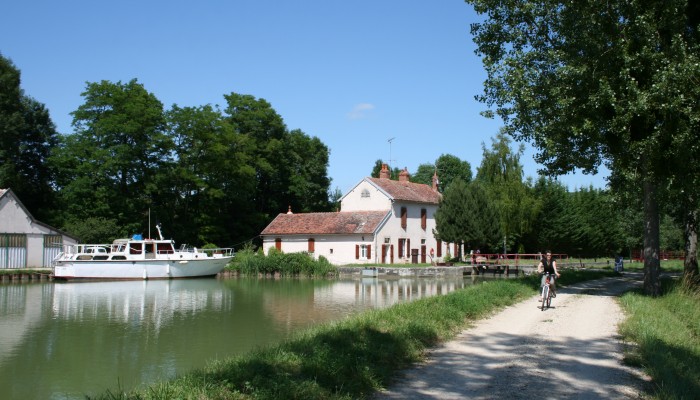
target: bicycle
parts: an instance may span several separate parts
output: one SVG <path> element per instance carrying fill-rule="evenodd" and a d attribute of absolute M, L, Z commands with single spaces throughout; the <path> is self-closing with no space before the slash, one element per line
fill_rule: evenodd
<path fill-rule="evenodd" d="M 550 286 L 550 273 L 545 273 L 545 283 L 542 287 L 542 301 L 541 310 L 544 311 L 545 307 L 549 309 L 551 304 L 552 292 Z"/>

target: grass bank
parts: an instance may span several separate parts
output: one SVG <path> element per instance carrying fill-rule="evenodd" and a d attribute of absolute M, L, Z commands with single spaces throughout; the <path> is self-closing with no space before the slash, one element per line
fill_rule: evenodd
<path fill-rule="evenodd" d="M 679 279 L 662 279 L 662 295 L 656 298 L 647 297 L 639 292 L 631 292 L 622 296 L 621 303 L 627 315 L 627 319 L 621 326 L 621 333 L 626 341 L 635 343 L 631 350 L 625 356 L 625 361 L 630 364 L 641 367 L 652 377 L 654 385 L 653 399 L 696 399 L 700 393 L 700 290 L 683 287 Z"/>
<path fill-rule="evenodd" d="M 245 355 L 213 363 L 209 367 L 189 373 L 172 380 L 153 385 L 143 390 L 126 393 L 119 390 L 106 392 L 93 398 L 98 399 L 347 399 L 366 398 L 378 389 L 387 386 L 400 371 L 421 360 L 427 349 L 452 338 L 467 326 L 497 310 L 520 301 L 536 293 L 539 282 L 539 277 L 531 276 L 521 279 L 500 280 L 488 282 L 444 295 L 398 304 L 386 309 L 360 313 L 338 322 L 324 324 L 297 334 L 291 339 L 276 346 L 254 350 Z M 561 285 L 613 274 L 609 272 L 573 271 L 562 276 Z"/>

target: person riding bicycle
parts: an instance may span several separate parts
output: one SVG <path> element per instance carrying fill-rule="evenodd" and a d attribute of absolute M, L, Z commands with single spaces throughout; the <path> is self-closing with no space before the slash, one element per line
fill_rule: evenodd
<path fill-rule="evenodd" d="M 550 273 L 550 286 L 552 294 L 552 297 L 556 297 L 555 282 L 555 277 L 559 279 L 560 275 L 557 269 L 556 260 L 552 256 L 551 250 L 547 250 L 545 257 L 541 258 L 537 268 L 538 274 L 542 274 L 541 281 L 541 287 L 545 286 L 546 273 Z"/>

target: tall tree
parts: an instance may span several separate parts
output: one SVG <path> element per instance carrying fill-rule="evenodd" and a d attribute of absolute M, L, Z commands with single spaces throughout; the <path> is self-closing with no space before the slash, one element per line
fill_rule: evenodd
<path fill-rule="evenodd" d="M 134 79 L 127 83 L 103 81 L 96 83 L 88 83 L 82 95 L 86 101 L 72 113 L 75 132 L 66 139 L 54 159 L 61 169 L 59 185 L 69 221 L 80 221 L 90 217 L 113 216 L 126 233 L 145 232 L 148 210 L 153 204 L 153 193 L 157 190 L 154 180 L 157 171 L 167 160 L 172 150 L 172 141 L 164 134 L 165 122 L 162 103 Z"/>
<path fill-rule="evenodd" d="M 236 133 L 248 137 L 252 147 L 251 164 L 255 170 L 255 181 L 254 202 L 259 218 L 257 225 L 260 231 L 273 217 L 287 208 L 285 194 L 289 186 L 290 172 L 289 161 L 286 155 L 286 139 L 287 129 L 282 118 L 265 99 L 258 99 L 253 96 L 233 93 L 224 96 L 227 102 L 227 106 L 224 111 L 228 115 L 226 119 L 231 125 Z"/>
<path fill-rule="evenodd" d="M 680 126 L 675 122 L 697 120 L 699 103 L 697 90 L 686 90 L 697 86 L 695 80 L 700 74 L 698 55 L 698 7 L 685 0 L 565 1 L 467 0 L 486 20 L 472 25 L 472 33 L 488 75 L 484 93 L 477 98 L 492 108 L 504 120 L 506 132 L 517 139 L 530 140 L 539 150 L 537 158 L 551 174 L 563 174 L 577 167 L 593 173 L 603 161 L 612 169 L 638 174 L 644 211 L 645 293 L 659 295 L 659 193 L 670 178 L 679 177 L 679 171 L 669 170 L 670 162 L 681 150 L 693 144 L 688 126 Z"/>
<path fill-rule="evenodd" d="M 58 142 L 57 133 L 46 108 L 40 103 L 24 94 L 20 86 L 20 72 L 11 61 L 0 55 L 0 188 L 11 188 L 34 216 L 44 221 L 51 221 L 54 204 L 54 192 L 52 187 L 54 176 L 48 162 L 49 155 Z"/>
<path fill-rule="evenodd" d="M 328 194 L 331 180 L 327 174 L 330 152 L 327 146 L 315 137 L 310 137 L 300 130 L 296 129 L 291 131 L 287 136 L 287 144 L 290 173 L 288 196 L 288 203 L 294 206 L 294 209 L 303 212 L 310 212 L 331 211 L 332 207 Z"/>
<path fill-rule="evenodd" d="M 504 237 L 504 242 L 512 249 L 517 249 L 516 243 L 525 235 L 531 231 L 534 221 L 539 211 L 539 205 L 531 194 L 531 190 L 523 180 L 523 169 L 520 159 L 524 151 L 524 145 L 521 144 L 516 152 L 512 151 L 510 147 L 511 140 L 502 131 L 493 139 L 489 150 L 482 142 L 483 156 L 481 164 L 477 171 L 476 181 L 480 182 L 489 192 L 491 198 L 495 203 L 500 215 L 500 224 Z"/>
<path fill-rule="evenodd" d="M 492 251 L 497 249 L 501 236 L 498 214 L 497 210 L 488 197 L 487 191 L 477 182 L 465 183 L 460 179 L 456 179 L 445 191 L 435 216 L 437 237 L 447 242 L 457 243 L 486 251 Z"/>
<path fill-rule="evenodd" d="M 160 214 L 169 219 L 167 225 L 180 241 L 194 241 L 228 246 L 239 243 L 256 235 L 256 222 L 254 205 L 255 172 L 250 164 L 252 141 L 246 136 L 236 133 L 230 124 L 226 122 L 221 112 L 209 105 L 183 108 L 174 105 L 166 114 L 169 135 L 174 141 L 174 159 L 167 175 L 162 178 L 164 182 L 157 187 L 165 192 L 158 196 Z"/>
<path fill-rule="evenodd" d="M 441 154 L 435 162 L 437 173 L 439 180 L 439 186 L 440 190 L 445 191 L 454 180 L 461 179 L 464 183 L 468 183 L 472 181 L 472 173 L 471 166 L 468 161 L 464 161 L 453 155 L 449 154 Z"/>

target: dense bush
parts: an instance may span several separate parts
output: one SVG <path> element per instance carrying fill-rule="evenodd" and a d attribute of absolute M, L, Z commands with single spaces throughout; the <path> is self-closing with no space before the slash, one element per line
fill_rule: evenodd
<path fill-rule="evenodd" d="M 284 253 L 275 249 L 271 249 L 267 256 L 261 251 L 256 252 L 249 248 L 246 248 L 237 252 L 234 261 L 229 268 L 246 275 L 269 274 L 279 274 L 283 276 L 327 276 L 336 274 L 336 269 L 325 257 L 321 256 L 316 261 L 308 252 L 290 253 Z"/>

